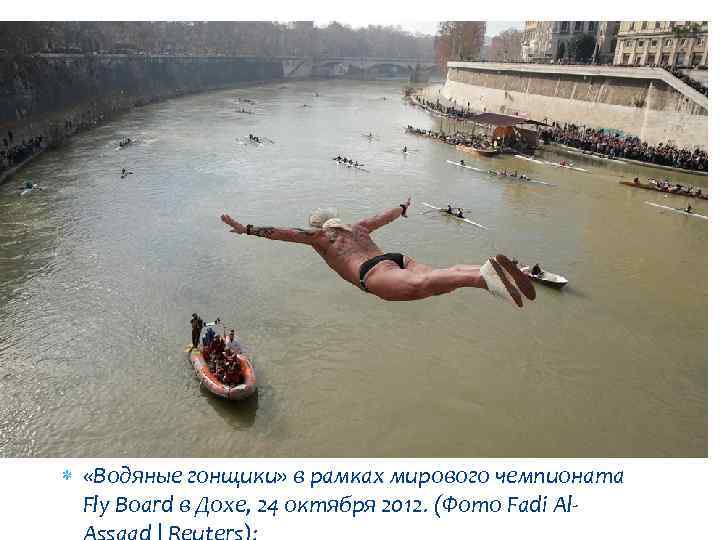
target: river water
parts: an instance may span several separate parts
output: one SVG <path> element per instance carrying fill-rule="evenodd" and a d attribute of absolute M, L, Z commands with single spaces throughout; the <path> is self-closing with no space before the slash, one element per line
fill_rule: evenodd
<path fill-rule="evenodd" d="M 400 83 L 347 82 L 275 84 L 185 97 L 137 109 L 39 158 L 0 191 L 0 456 L 415 457 L 507 456 L 526 457 L 704 456 L 707 452 L 707 221 L 649 207 L 644 201 L 679 207 L 688 201 L 618 185 L 621 176 L 659 176 L 659 170 L 577 158 L 588 174 L 505 157 L 473 160 L 479 168 L 511 167 L 557 185 L 520 184 L 448 165 L 445 160 L 470 159 L 452 147 L 404 133 L 406 124 L 437 129 L 438 120 L 402 103 Z M 356 220 L 401 202 L 412 194 L 411 219 L 397 221 L 374 234 L 382 249 L 403 252 L 433 266 L 480 262 L 499 252 L 567 276 L 571 283 L 561 292 L 537 286 L 537 301 L 520 311 L 475 288 L 409 304 L 384 302 L 341 281 L 309 247 L 231 235 L 217 218 L 224 211 L 252 225 L 303 226 L 315 206 L 337 206 L 346 220 Z M 183 350 L 190 338 L 190 313 L 227 320 L 250 349 L 260 385 L 256 400 L 228 404 L 200 387 Z M 487 231 L 425 211 L 422 203 L 463 205 Z M 366 163 L 369 173 L 337 167 L 330 159 L 340 153 Z M 47 190 L 19 197 L 17 186 L 29 178 Z M 251 132 L 272 139 L 276 144 L 250 145 L 237 140 Z M 255 115 L 237 114 L 237 97 L 252 99 Z M 672 178 L 706 187 L 707 178 L 672 174 Z M 118 151 L 117 142 L 127 136 L 140 142 Z M 695 201 L 698 212 L 707 215 L 707 203 Z M 379 136 L 371 142 L 361 135 L 370 131 Z M 135 173 L 121 181 L 123 166 Z"/>

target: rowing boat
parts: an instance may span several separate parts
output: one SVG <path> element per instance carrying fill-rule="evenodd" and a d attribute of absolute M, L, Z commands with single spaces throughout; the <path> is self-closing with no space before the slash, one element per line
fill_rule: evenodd
<path fill-rule="evenodd" d="M 527 178 L 521 178 L 518 176 L 514 176 L 505 174 L 501 174 L 495 170 L 489 170 L 481 169 L 457 162 L 449 160 L 446 160 L 447 163 L 463 168 L 499 177 L 507 178 L 511 180 L 516 180 L 522 182 L 527 182 L 540 184 L 550 186 L 554 186 L 554 184 L 538 180 Z"/>
<path fill-rule="evenodd" d="M 475 222 L 470 220 L 466 218 L 462 218 L 454 214 L 447 213 L 447 210 L 424 202 L 422 202 L 423 205 L 438 211 L 442 212 L 449 217 L 453 217 L 459 220 L 483 229 L 487 230 L 487 227 Z"/>
<path fill-rule="evenodd" d="M 495 170 L 488 170 L 487 173 L 491 175 L 503 178 L 506 178 L 510 180 L 516 180 L 522 182 L 526 182 L 539 184 L 549 186 L 554 186 L 556 185 L 548 182 L 532 179 L 527 177 L 523 178 L 516 176 L 506 174 L 502 174 Z"/>
<path fill-rule="evenodd" d="M 514 157 L 539 164 L 548 165 L 556 167 L 574 170 L 582 172 L 590 172 L 586 169 L 582 168 L 567 164 L 567 165 L 560 163 L 552 162 L 544 160 L 541 160 L 519 154 L 515 154 Z"/>
<path fill-rule="evenodd" d="M 620 181 L 619 183 L 626 186 L 649 190 L 671 195 L 675 195 L 704 200 L 708 200 L 708 195 L 702 195 L 698 196 L 691 193 L 685 193 L 674 191 L 666 191 L 661 189 L 654 184 L 650 183 L 646 183 L 638 182 L 638 183 L 626 181 Z"/>
<path fill-rule="evenodd" d="M 370 171 L 360 166 L 357 166 L 346 163 L 340 162 L 342 161 L 332 160 L 335 161 L 338 166 L 344 166 L 348 168 L 365 172 L 370 172 Z"/>
<path fill-rule="evenodd" d="M 703 215 L 691 212 L 687 212 L 685 209 L 672 207 L 661 205 L 647 201 L 645 203 L 649 205 L 663 209 L 668 210 L 688 216 L 695 217 L 703 219 L 708 220 L 708 217 Z"/>
<path fill-rule="evenodd" d="M 449 160 L 446 160 L 446 162 L 455 166 L 471 170 L 478 172 L 485 173 L 487 172 L 487 170 L 481 169 L 457 162 Z"/>
<path fill-rule="evenodd" d="M 532 279 L 551 287 L 559 289 L 565 286 L 569 282 L 566 278 L 560 275 L 543 270 L 538 276 L 531 273 L 531 269 L 527 266 L 519 268 L 522 272 Z"/>

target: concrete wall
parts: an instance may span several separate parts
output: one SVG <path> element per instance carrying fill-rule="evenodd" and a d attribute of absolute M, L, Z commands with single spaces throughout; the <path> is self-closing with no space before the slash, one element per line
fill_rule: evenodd
<path fill-rule="evenodd" d="M 694 95 L 685 95 L 663 80 L 649 76 L 626 76 L 621 70 L 575 73 L 559 66 L 542 68 L 523 65 L 522 69 L 514 70 L 506 66 L 502 71 L 455 65 L 449 71 L 442 95 L 465 107 L 469 101 L 472 108 L 480 111 L 527 114 L 532 119 L 551 122 L 567 122 L 598 128 L 614 128 L 652 144 L 673 142 L 683 147 L 708 149 L 707 108 L 696 101 L 703 101 Z"/>

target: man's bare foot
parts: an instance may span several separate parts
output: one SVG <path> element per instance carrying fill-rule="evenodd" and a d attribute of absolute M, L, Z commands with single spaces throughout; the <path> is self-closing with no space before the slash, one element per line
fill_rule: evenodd
<path fill-rule="evenodd" d="M 534 287 L 531 281 L 526 274 L 525 274 L 511 261 L 506 256 L 499 254 L 494 258 L 511 276 L 520 290 L 528 299 L 532 300 L 536 299 L 536 295 Z"/>
<path fill-rule="evenodd" d="M 506 275 L 501 266 L 497 261 L 490 257 L 489 261 L 493 267 L 493 268 L 500 279 L 502 281 L 503 285 L 512 298 L 518 308 L 523 306 L 522 298 L 516 287 L 509 281 Z"/>

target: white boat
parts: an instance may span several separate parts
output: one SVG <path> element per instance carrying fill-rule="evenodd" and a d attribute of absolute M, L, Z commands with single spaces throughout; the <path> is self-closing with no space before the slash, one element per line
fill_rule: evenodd
<path fill-rule="evenodd" d="M 708 216 L 706 216 L 692 212 L 687 212 L 685 209 L 672 207 L 661 205 L 647 201 L 645 203 L 652 206 L 682 214 L 688 216 L 695 217 L 703 219 L 708 220 Z"/>
<path fill-rule="evenodd" d="M 455 166 L 472 170 L 483 173 L 487 172 L 487 170 L 481 169 L 457 162 L 449 160 L 446 160 L 446 162 Z"/>
<path fill-rule="evenodd" d="M 545 163 L 552 166 L 556 167 L 569 169 L 582 172 L 590 172 L 586 169 L 582 168 L 571 165 L 565 165 L 561 163 L 546 161 Z"/>
<path fill-rule="evenodd" d="M 447 210 L 424 202 L 421 203 L 425 206 L 441 212 L 445 215 L 449 217 L 453 217 L 459 220 L 483 229 L 487 231 L 487 227 L 475 222 L 465 218 L 458 217 L 457 215 L 448 213 Z"/>
<path fill-rule="evenodd" d="M 530 268 L 526 266 L 520 268 L 521 271 L 534 280 L 554 288 L 562 288 L 569 282 L 566 278 L 560 275 L 543 270 L 540 275 L 533 275 Z"/>
<path fill-rule="evenodd" d="M 481 169 L 457 162 L 449 160 L 446 160 L 447 163 L 460 167 L 487 174 L 499 177 L 506 178 L 510 180 L 516 180 L 522 182 L 527 182 L 540 184 L 549 186 L 553 186 L 555 185 L 548 182 L 527 178 L 522 178 L 518 176 L 505 175 L 501 174 L 494 170 L 489 170 Z"/>
<path fill-rule="evenodd" d="M 514 157 L 539 164 L 548 165 L 556 167 L 574 170 L 582 172 L 590 172 L 586 169 L 582 168 L 571 165 L 564 165 L 560 163 L 552 162 L 538 159 L 526 156 L 519 154 L 515 154 Z"/>
<path fill-rule="evenodd" d="M 515 154 L 514 157 L 528 161 L 540 164 L 546 164 L 546 163 L 538 159 L 527 156 L 525 156 L 521 154 Z"/>
<path fill-rule="evenodd" d="M 357 166 L 335 160 L 332 161 L 335 161 L 338 166 L 344 166 L 355 170 L 359 170 L 365 172 L 371 172 L 361 166 Z"/>

